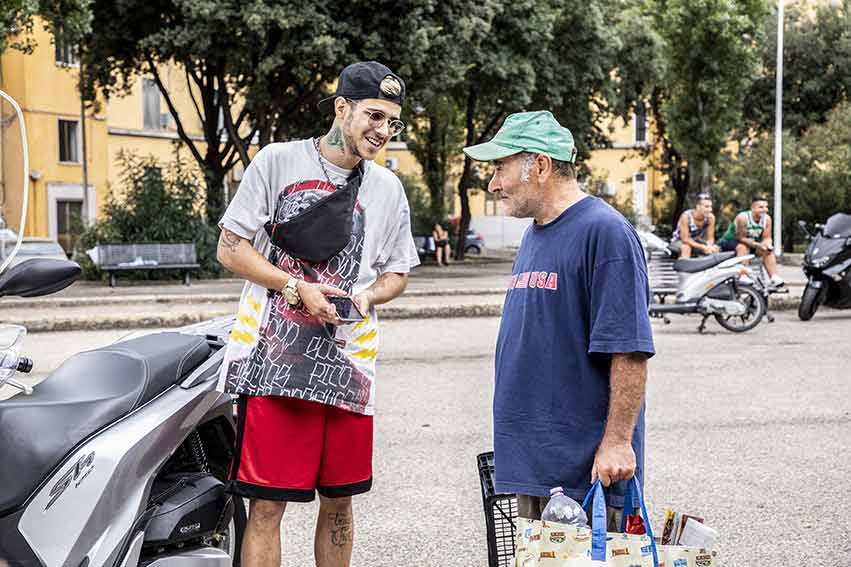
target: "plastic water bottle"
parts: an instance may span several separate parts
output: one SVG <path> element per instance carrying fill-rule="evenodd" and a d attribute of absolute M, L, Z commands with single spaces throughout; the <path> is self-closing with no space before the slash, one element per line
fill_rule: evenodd
<path fill-rule="evenodd" d="M 562 487 L 555 487 L 550 490 L 551 497 L 544 509 L 541 516 L 542 520 L 556 523 L 574 525 L 578 527 L 587 527 L 587 515 L 579 503 L 564 494 Z"/>

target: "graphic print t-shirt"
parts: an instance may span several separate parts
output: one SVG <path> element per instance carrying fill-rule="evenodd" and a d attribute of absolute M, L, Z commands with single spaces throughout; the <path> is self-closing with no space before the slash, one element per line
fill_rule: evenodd
<path fill-rule="evenodd" d="M 323 324 L 303 307 L 293 308 L 278 292 L 269 298 L 266 288 L 247 281 L 241 297 L 235 324 L 230 336 L 219 381 L 219 390 L 237 394 L 290 397 L 323 403 L 366 415 L 373 415 L 375 365 L 379 344 L 378 321 L 374 306 L 361 323 L 334 327 Z M 410 211 L 402 185 L 392 172 L 371 162 L 364 162 L 365 170 L 352 219 L 352 236 L 348 245 L 331 259 L 314 265 L 278 251 L 276 266 L 290 274 L 309 281 L 334 286 L 354 295 L 367 288 L 385 272 L 406 273 L 419 262 L 410 227 Z M 342 185 L 351 173 L 322 159 L 331 181 L 326 180 L 312 139 L 268 145 L 258 152 L 245 172 L 238 191 L 219 223 L 221 227 L 251 241 L 258 252 L 268 259 L 273 246 L 262 226 L 274 215 L 278 223 L 289 219 Z"/>
<path fill-rule="evenodd" d="M 612 353 L 655 352 L 648 313 L 649 289 L 644 257 L 635 231 L 622 215 L 597 198 L 585 197 L 547 225 L 532 225 L 527 229 L 515 261 L 501 321 L 495 359 L 494 424 L 495 475 L 496 492 L 546 496 L 553 486 L 562 486 L 566 495 L 581 502 L 589 488 L 593 459 L 604 433 L 609 401 L 609 375 Z M 639 480 L 643 477 L 644 414 L 643 407 L 632 438 Z M 625 482 L 608 489 L 607 504 L 622 507 Z"/>

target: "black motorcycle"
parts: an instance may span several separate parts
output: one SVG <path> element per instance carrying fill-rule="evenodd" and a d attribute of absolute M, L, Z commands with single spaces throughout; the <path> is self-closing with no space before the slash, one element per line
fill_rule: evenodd
<path fill-rule="evenodd" d="M 804 221 L 798 222 L 810 241 L 805 253 L 803 269 L 808 279 L 798 310 L 799 320 L 806 321 L 811 319 L 821 305 L 841 309 L 851 309 L 851 214 L 837 213 L 830 217 L 824 225 L 816 225 L 816 234 L 810 234 Z"/>

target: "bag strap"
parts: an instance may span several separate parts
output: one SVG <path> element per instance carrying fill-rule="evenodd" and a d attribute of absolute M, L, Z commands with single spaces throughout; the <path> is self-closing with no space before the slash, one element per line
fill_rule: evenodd
<path fill-rule="evenodd" d="M 595 561 L 606 561 L 607 519 L 605 496 L 601 482 L 599 478 L 591 487 L 582 504 L 583 509 L 587 508 L 589 503 L 592 503 L 592 539 L 591 558 Z M 621 524 L 621 533 L 625 531 L 625 520 L 628 509 L 631 514 L 633 510 L 633 489 L 638 497 L 642 514 L 645 521 L 646 534 L 649 538 L 654 567 L 659 567 L 658 551 L 651 527 L 644 500 L 637 477 L 633 476 L 627 486 L 624 503 L 624 514 Z"/>

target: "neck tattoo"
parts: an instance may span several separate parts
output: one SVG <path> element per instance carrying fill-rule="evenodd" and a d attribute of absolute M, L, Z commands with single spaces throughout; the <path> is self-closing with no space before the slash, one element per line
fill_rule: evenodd
<path fill-rule="evenodd" d="M 342 133 L 340 128 L 335 124 L 325 138 L 326 144 L 330 147 L 338 150 L 344 153 L 344 143 Z"/>
<path fill-rule="evenodd" d="M 334 183 L 333 183 L 329 175 L 324 162 L 325 160 L 321 154 L 320 145 L 320 138 L 313 138 L 313 144 L 317 154 L 317 158 L 320 166 L 326 179 L 329 184 L 338 188 L 338 189 L 342 186 Z"/>

